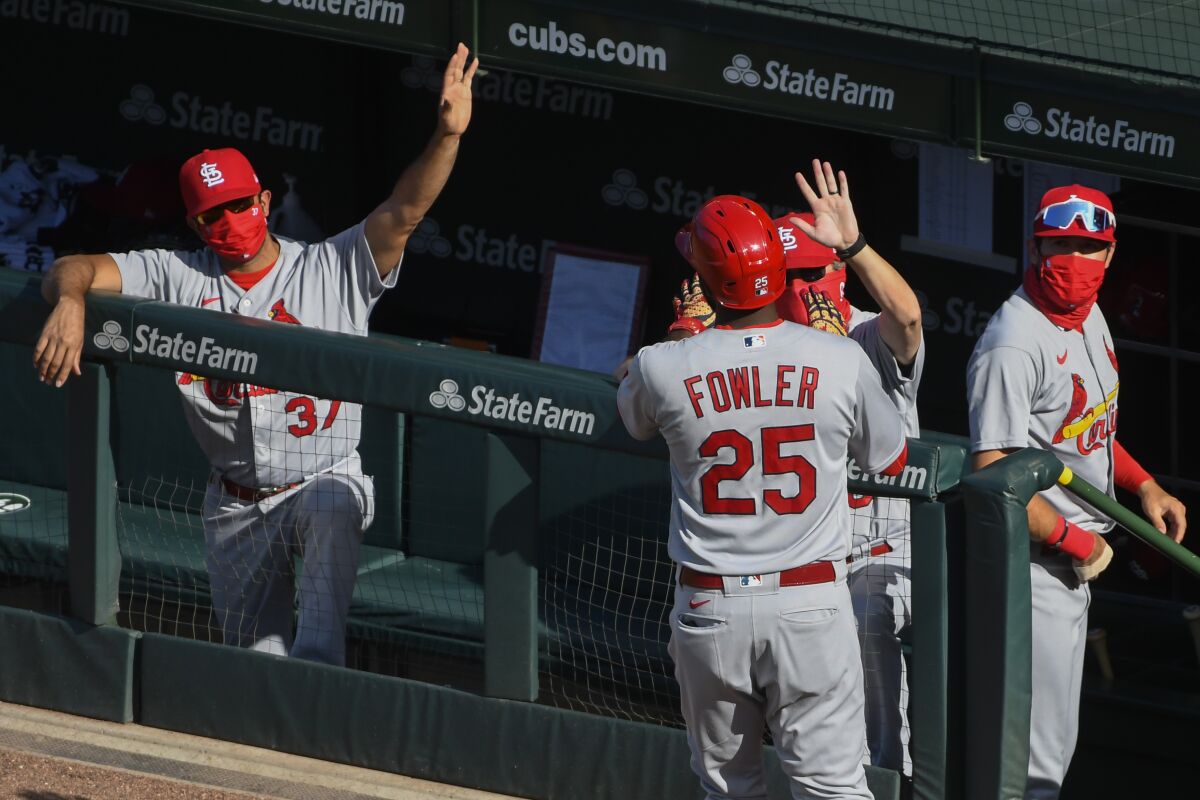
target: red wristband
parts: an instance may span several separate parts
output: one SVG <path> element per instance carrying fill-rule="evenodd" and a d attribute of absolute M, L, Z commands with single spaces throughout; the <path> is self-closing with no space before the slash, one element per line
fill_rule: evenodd
<path fill-rule="evenodd" d="M 670 324 L 667 329 L 668 333 L 677 330 L 685 330 L 697 335 L 706 331 L 706 326 L 698 318 L 692 317 L 681 317 Z"/>
<path fill-rule="evenodd" d="M 1114 442 L 1113 454 L 1114 474 L 1114 481 L 1116 485 L 1128 491 L 1136 493 L 1141 485 L 1153 477 L 1139 464 L 1138 464 L 1119 442 Z"/>
<path fill-rule="evenodd" d="M 1044 542 L 1048 547 L 1058 548 L 1061 544 L 1066 535 L 1068 527 L 1067 521 L 1060 515 L 1057 519 L 1054 529 Z"/>
<path fill-rule="evenodd" d="M 1055 531 L 1047 541 L 1052 547 L 1071 556 L 1076 559 L 1082 561 L 1090 557 L 1094 546 L 1094 535 L 1084 530 L 1074 523 L 1068 522 L 1060 516 Z M 1062 533 L 1058 534 L 1061 526 Z M 1053 538 L 1058 540 L 1052 543 Z"/>

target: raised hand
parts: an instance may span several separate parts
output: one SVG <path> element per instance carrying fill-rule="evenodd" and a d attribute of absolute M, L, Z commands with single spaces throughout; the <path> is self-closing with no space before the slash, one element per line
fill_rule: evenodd
<path fill-rule="evenodd" d="M 844 171 L 839 171 L 835 177 L 831 163 L 814 159 L 812 163 L 815 189 L 811 186 L 800 171 L 795 176 L 799 189 L 814 214 L 814 225 L 796 217 L 789 217 L 790 221 L 813 240 L 825 246 L 841 250 L 846 249 L 858 239 L 859 229 L 851 201 L 848 180 Z"/>
<path fill-rule="evenodd" d="M 439 127 L 445 135 L 461 135 L 467 128 L 471 117 L 472 103 L 471 82 L 479 65 L 478 57 L 468 62 L 468 47 L 460 42 L 450 60 L 444 74 L 443 87 L 439 102 Z"/>

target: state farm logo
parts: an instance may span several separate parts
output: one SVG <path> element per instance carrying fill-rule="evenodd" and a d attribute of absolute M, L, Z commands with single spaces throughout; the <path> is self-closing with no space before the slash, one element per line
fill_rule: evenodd
<path fill-rule="evenodd" d="M 1006 115 L 1004 119 L 1004 124 L 1007 129 L 1013 132 L 1023 131 L 1028 134 L 1033 135 L 1041 133 L 1043 128 L 1041 121 L 1032 116 L 1033 112 L 1032 106 L 1025 102 L 1018 102 L 1014 104 L 1012 112 Z"/>
<path fill-rule="evenodd" d="M 244 141 L 257 142 L 315 152 L 322 149 L 323 126 L 314 122 L 281 116 L 272 106 L 259 105 L 243 109 L 235 107 L 231 101 L 207 102 L 200 96 L 177 90 L 161 105 L 157 102 L 155 91 L 146 84 L 138 83 L 130 87 L 129 96 L 118 104 L 118 110 L 122 117 L 130 122 L 145 122 L 156 126 L 166 124 L 173 128 L 192 131 L 210 136 L 216 135 Z"/>
<path fill-rule="evenodd" d="M 459 393 L 459 388 L 457 382 L 451 379 L 445 379 L 440 382 L 438 391 L 432 392 L 429 397 L 430 404 L 435 408 L 448 408 L 454 412 L 462 411 L 466 405 L 466 401 Z"/>
<path fill-rule="evenodd" d="M 628 169 L 617 168 L 612 175 L 612 182 L 604 186 L 601 191 L 601 196 L 606 203 L 613 206 L 625 206 L 637 210 L 645 209 L 649 203 L 648 195 L 638 187 L 636 175 Z"/>
<path fill-rule="evenodd" d="M 1119 118 L 1106 120 L 1093 114 L 1085 117 L 1073 114 L 1071 110 L 1055 107 L 1046 108 L 1044 115 L 1037 115 L 1032 105 L 1024 101 L 1017 101 L 1003 119 L 1004 126 L 1009 132 L 1043 136 L 1077 144 L 1125 151 L 1129 153 L 1173 159 L 1176 141 L 1174 135 L 1138 128 L 1129 120 Z"/>
<path fill-rule="evenodd" d="M 438 222 L 430 217 L 424 217 L 408 240 L 407 250 L 420 255 L 429 255 L 443 259 L 452 257 L 461 262 L 531 273 L 539 271 L 546 258 L 547 251 L 557 243 L 552 239 L 543 239 L 536 243 L 520 240 L 515 232 L 506 236 L 493 234 L 487 229 L 465 223 L 443 233 Z"/>
<path fill-rule="evenodd" d="M 426 56 L 413 56 L 412 65 L 401 70 L 401 81 L 404 86 L 413 89 L 425 88 L 430 91 L 440 91 L 442 87 L 443 77 L 437 68 L 433 59 Z"/>
<path fill-rule="evenodd" d="M 441 236 L 439 224 L 431 218 L 427 217 L 422 219 L 408 240 L 408 249 L 418 254 L 428 253 L 439 258 L 445 258 L 451 255 L 452 247 L 449 240 Z"/>
<path fill-rule="evenodd" d="M 493 388 L 485 385 L 476 385 L 469 391 L 470 405 L 460 392 L 459 384 L 454 379 L 442 379 L 437 390 L 429 395 L 429 404 L 436 409 L 446 408 L 455 412 L 465 411 L 472 416 L 482 416 L 492 420 L 513 422 L 531 426 L 589 436 L 593 435 L 595 424 L 595 413 L 556 404 L 552 397 L 542 395 L 527 397 L 518 391 L 508 395 L 497 394 Z"/>
<path fill-rule="evenodd" d="M 722 73 L 724 80 L 728 83 L 736 85 L 741 84 L 752 88 L 758 86 L 761 82 L 761 75 L 752 68 L 752 61 L 746 54 L 735 54 L 730 65 L 725 67 Z"/>
<path fill-rule="evenodd" d="M 114 321 L 107 321 L 102 325 L 102 330 L 94 335 L 93 342 L 99 349 L 111 349 L 119 353 L 123 353 L 129 350 L 129 340 L 122 335 L 122 329 L 120 324 Z"/>
<path fill-rule="evenodd" d="M 23 495 L 12 493 L 0 493 L 0 514 L 13 513 L 29 508 L 31 504 L 31 499 Z"/>
<path fill-rule="evenodd" d="M 770 59 L 765 62 L 761 74 L 753 65 L 751 58 L 747 54 L 739 53 L 732 56 L 730 63 L 722 69 L 722 78 L 727 84 L 753 89 L 769 91 L 820 102 L 887 112 L 892 112 L 895 101 L 895 90 L 890 87 L 864 81 L 861 75 L 838 71 L 820 73 L 817 67 L 806 64 L 798 65 L 776 59 Z"/>
<path fill-rule="evenodd" d="M 153 89 L 143 84 L 135 84 L 130 91 L 130 97 L 119 104 L 119 111 L 124 118 L 132 122 L 145 121 L 154 125 L 160 125 L 166 121 L 167 116 L 163 107 L 156 103 Z"/>
<path fill-rule="evenodd" d="M 165 333 L 147 324 L 139 324 L 131 332 L 133 353 L 172 362 L 176 368 L 185 369 L 180 363 L 187 365 L 186 372 L 192 367 L 224 370 L 251 375 L 256 374 L 258 357 L 257 353 L 219 344 L 212 337 L 202 336 L 198 341 L 186 337 L 183 332 Z M 109 319 L 103 323 L 100 331 L 93 336 L 93 343 L 98 349 L 124 353 L 131 349 L 131 341 L 123 335 L 120 323 Z"/>
<path fill-rule="evenodd" d="M 700 208 L 717 194 L 715 186 L 711 184 L 702 188 L 690 186 L 682 179 L 665 176 L 659 176 L 654 179 L 649 191 L 640 188 L 635 173 L 627 168 L 618 168 L 613 171 L 611 181 L 602 187 L 600 194 L 606 204 L 616 207 L 626 207 L 639 211 L 647 210 L 660 214 L 686 218 L 693 217 Z M 773 218 L 795 211 L 793 206 L 773 203 L 759 197 L 758 193 L 747 189 L 741 189 L 732 193 L 757 201 Z"/>
<path fill-rule="evenodd" d="M 614 103 L 613 93 L 578 84 L 539 77 L 526 76 L 503 70 L 490 70 L 477 73 L 472 85 L 473 100 L 480 102 L 496 102 L 521 108 L 540 110 L 604 121 L 610 119 L 613 113 Z M 401 70 L 401 83 L 408 88 L 440 93 L 443 87 L 443 73 L 432 58 L 425 56 L 413 56 L 411 65 Z"/>

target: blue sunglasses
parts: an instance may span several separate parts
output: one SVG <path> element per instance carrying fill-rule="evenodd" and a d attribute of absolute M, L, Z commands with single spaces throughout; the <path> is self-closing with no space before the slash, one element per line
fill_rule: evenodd
<path fill-rule="evenodd" d="M 1081 221 L 1084 228 L 1090 232 L 1100 232 L 1115 228 L 1115 217 L 1110 211 L 1090 201 L 1074 198 L 1047 206 L 1039 212 L 1039 217 L 1046 226 L 1064 230 L 1069 229 L 1077 218 Z"/>

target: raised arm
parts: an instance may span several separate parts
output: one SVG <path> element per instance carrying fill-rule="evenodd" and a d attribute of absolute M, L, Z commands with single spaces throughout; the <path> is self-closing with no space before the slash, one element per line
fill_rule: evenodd
<path fill-rule="evenodd" d="M 445 71 L 436 130 L 422 154 L 405 169 L 389 197 L 365 219 L 365 235 L 381 277 L 385 277 L 399 262 L 409 237 L 445 186 L 457 156 L 459 140 L 469 123 L 472 108 L 471 81 L 478 67 L 477 57 L 468 64 L 468 48 L 460 42 Z"/>
<path fill-rule="evenodd" d="M 797 217 L 790 218 L 802 231 L 821 244 L 842 251 L 849 249 L 858 250 L 855 254 L 846 258 L 846 263 L 857 274 L 872 297 L 880 307 L 880 334 L 900 365 L 910 365 L 917 355 L 923 336 L 920 304 L 913 290 L 889 262 L 868 245 L 852 249 L 861 235 L 852 205 L 847 177 L 844 171 L 838 171 L 836 180 L 831 164 L 813 159 L 815 191 L 801 172 L 796 174 L 797 184 L 813 211 L 815 226 Z"/>
<path fill-rule="evenodd" d="M 53 307 L 34 349 L 33 362 L 41 381 L 61 387 L 71 373 L 81 374 L 80 359 L 83 343 L 85 296 L 90 289 L 120 291 L 122 287 L 121 275 L 113 258 L 107 254 L 73 255 L 57 259 L 42 281 L 42 295 Z"/>

